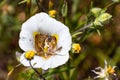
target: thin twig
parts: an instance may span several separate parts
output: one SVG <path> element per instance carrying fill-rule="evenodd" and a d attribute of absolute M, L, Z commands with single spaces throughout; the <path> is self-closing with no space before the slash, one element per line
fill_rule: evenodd
<path fill-rule="evenodd" d="M 66 19 L 66 15 L 65 17 L 64 15 L 63 20 L 64 25 L 66 22 L 65 23 Z M 65 7 L 67 2 L 66 0 L 65 0 L 64 1 Z M 68 11 L 67 10 L 67 12 L 68 12 Z"/>
<path fill-rule="evenodd" d="M 40 74 L 35 68 L 34 69 L 31 63 L 31 60 L 29 60 L 29 63 L 32 69 L 38 74 L 40 79 L 47 80 L 42 76 L 44 75 Z"/>
<path fill-rule="evenodd" d="M 39 10 L 41 10 L 41 6 L 39 0 L 36 0 L 37 5 Z"/>
<path fill-rule="evenodd" d="M 21 66 L 21 64 L 17 64 L 19 65 L 16 65 L 13 69 L 9 71 L 7 75 L 6 80 L 9 80 L 10 75 L 12 74 L 14 70 L 20 66 Z"/>
<path fill-rule="evenodd" d="M 72 35 L 74 35 L 76 33 L 84 30 L 91 27 L 93 24 L 91 23 L 75 31 Z"/>
<path fill-rule="evenodd" d="M 45 10 L 42 4 L 42 1 L 36 0 L 37 5 L 40 12 L 46 12 L 46 8 Z"/>
<path fill-rule="evenodd" d="M 78 30 L 77 31 L 77 32 L 80 31 L 84 30 L 90 27 L 91 25 L 92 27 L 92 23 L 89 24 L 83 27 Z"/>

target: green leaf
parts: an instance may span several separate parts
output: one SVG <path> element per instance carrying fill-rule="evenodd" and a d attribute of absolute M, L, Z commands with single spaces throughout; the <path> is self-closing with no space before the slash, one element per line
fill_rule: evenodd
<path fill-rule="evenodd" d="M 20 57 L 22 53 L 18 52 L 16 52 L 16 57 L 18 61 L 20 61 Z"/>
<path fill-rule="evenodd" d="M 113 2 L 104 7 L 102 11 L 104 12 L 102 13 L 106 12 L 109 7 L 116 3 L 117 2 Z"/>
<path fill-rule="evenodd" d="M 60 73 L 66 71 L 70 69 L 73 69 L 75 67 L 69 67 L 71 68 L 66 67 L 63 67 L 55 69 L 50 69 L 48 72 L 43 74 L 45 76 L 49 76 L 50 75 L 51 76 L 53 74 Z"/>
<path fill-rule="evenodd" d="M 101 35 L 100 30 L 97 29 L 97 32 L 100 37 Z"/>
<path fill-rule="evenodd" d="M 76 33 L 75 33 L 71 36 L 74 38 L 81 34 L 82 34 L 82 32 L 78 32 Z"/>
<path fill-rule="evenodd" d="M 68 76 L 67 72 L 62 72 L 60 75 L 61 79 L 64 80 L 69 80 L 69 76 Z"/>
<path fill-rule="evenodd" d="M 79 62 L 80 64 L 82 60 L 86 57 L 86 53 L 82 53 L 79 55 L 78 56 L 71 64 L 73 66 L 78 66 L 79 64 Z"/>
<path fill-rule="evenodd" d="M 27 2 L 27 0 L 24 0 L 20 2 L 17 4 L 22 4 Z"/>
<path fill-rule="evenodd" d="M 70 80 L 77 80 L 78 72 L 79 71 L 75 69 L 71 69 L 70 72 Z"/>
<path fill-rule="evenodd" d="M 65 17 L 67 16 L 68 9 L 67 2 L 64 2 L 64 3 L 61 10 L 62 16 Z"/>
<path fill-rule="evenodd" d="M 113 58 L 113 60 L 115 64 L 119 61 L 120 61 L 120 48 L 119 46 L 116 50 L 116 52 Z"/>

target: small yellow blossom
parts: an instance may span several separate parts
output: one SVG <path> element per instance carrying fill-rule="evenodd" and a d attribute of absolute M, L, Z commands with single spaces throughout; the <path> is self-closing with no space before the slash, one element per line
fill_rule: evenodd
<path fill-rule="evenodd" d="M 29 60 L 33 59 L 33 58 L 35 54 L 35 52 L 33 51 L 27 51 L 25 54 L 25 58 Z"/>
<path fill-rule="evenodd" d="M 114 68 L 113 68 L 109 65 L 107 69 L 107 72 L 110 74 L 114 74 L 115 71 Z"/>
<path fill-rule="evenodd" d="M 79 53 L 81 51 L 81 47 L 80 44 L 76 43 L 75 42 L 72 46 L 72 49 L 74 53 Z"/>
<path fill-rule="evenodd" d="M 51 17 L 55 17 L 57 13 L 57 11 L 55 10 L 51 10 L 48 12 Z"/>

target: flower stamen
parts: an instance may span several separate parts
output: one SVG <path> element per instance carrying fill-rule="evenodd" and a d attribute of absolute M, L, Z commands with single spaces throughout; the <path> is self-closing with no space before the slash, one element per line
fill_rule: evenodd
<path fill-rule="evenodd" d="M 109 65 L 107 69 L 107 72 L 110 74 L 114 74 L 115 70 Z"/>
<path fill-rule="evenodd" d="M 51 35 L 54 36 L 56 39 L 58 44 L 59 36 L 56 34 Z"/>
<path fill-rule="evenodd" d="M 41 34 L 36 34 L 35 39 L 35 48 L 37 52 L 37 56 L 38 55 L 46 59 L 47 58 L 48 58 L 53 55 L 54 55 L 56 50 L 57 50 L 57 46 L 58 36 L 57 34 L 52 35 L 52 36 L 44 34 L 39 33 Z"/>

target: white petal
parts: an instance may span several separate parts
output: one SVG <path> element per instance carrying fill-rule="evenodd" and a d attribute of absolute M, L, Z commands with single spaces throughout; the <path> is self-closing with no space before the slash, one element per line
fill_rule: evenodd
<path fill-rule="evenodd" d="M 34 68 L 41 68 L 45 70 L 47 70 L 49 68 L 54 68 L 59 66 L 65 63 L 69 58 L 69 54 L 65 54 L 67 55 L 61 56 L 57 55 L 53 56 L 46 60 L 41 57 L 37 56 L 34 56 L 34 59 L 31 60 L 31 62 Z M 23 53 L 20 59 L 20 62 L 25 66 L 30 66 L 29 61 L 26 59 L 25 58 Z M 35 64 L 35 65 L 34 66 L 34 64 Z"/>
<path fill-rule="evenodd" d="M 68 61 L 69 57 L 69 53 L 67 53 L 67 54 L 63 56 L 57 55 L 50 59 L 52 59 L 51 62 L 50 68 L 51 66 L 51 68 L 55 68 L 56 67 L 64 64 Z"/>
<path fill-rule="evenodd" d="M 66 27 L 68 26 L 66 26 L 62 23 L 58 21 L 53 18 L 49 17 L 46 17 L 43 21 L 39 23 L 39 28 L 40 32 L 46 33 L 51 35 L 52 34 L 57 34 L 59 37 L 58 43 L 58 47 L 62 47 L 63 52 L 62 50 L 60 53 L 61 55 L 65 55 L 67 53 L 62 53 L 66 51 L 68 52 L 70 50 L 71 46 L 71 36 L 68 28 Z"/>
<path fill-rule="evenodd" d="M 33 33 L 35 32 L 39 32 L 39 30 L 38 26 L 40 22 L 42 22 L 45 17 L 48 16 L 48 15 L 44 13 L 40 13 L 39 15 L 37 14 L 34 16 L 33 16 L 24 23 L 23 23 L 20 34 L 19 44 L 20 48 L 24 50 L 25 51 L 30 50 L 34 50 L 34 42 Z"/>
<path fill-rule="evenodd" d="M 71 41 L 72 43 L 71 39 L 71 35 L 69 34 L 69 30 L 67 28 L 63 30 L 57 35 L 59 35 L 58 46 L 58 47 L 62 47 L 62 50 L 58 53 L 56 54 L 64 55 L 68 53 L 68 52 L 71 48 Z"/>
<path fill-rule="evenodd" d="M 49 17 L 47 17 L 41 22 L 40 22 L 38 27 L 39 27 L 40 32 L 47 33 L 48 34 L 52 34 L 56 33 L 57 34 L 61 32 L 61 30 L 68 28 L 65 26 L 65 25 L 58 21 L 53 18 Z"/>
<path fill-rule="evenodd" d="M 32 32 L 39 31 L 39 23 L 43 23 L 41 22 L 48 17 L 50 17 L 45 13 L 41 13 L 37 14 L 33 16 L 25 22 L 24 22 L 22 26 L 22 30 L 26 30 Z"/>
<path fill-rule="evenodd" d="M 30 32 L 23 30 L 25 31 L 21 31 L 20 35 L 19 44 L 20 48 L 24 50 L 24 51 L 33 50 L 34 50 L 34 40 L 32 35 L 30 35 Z"/>

